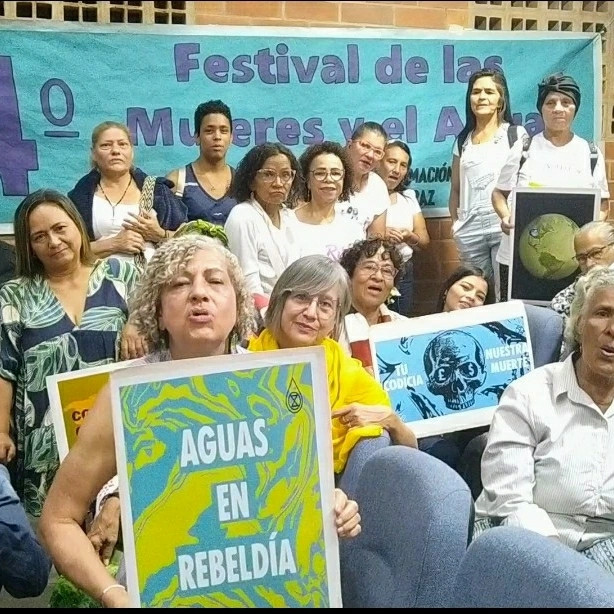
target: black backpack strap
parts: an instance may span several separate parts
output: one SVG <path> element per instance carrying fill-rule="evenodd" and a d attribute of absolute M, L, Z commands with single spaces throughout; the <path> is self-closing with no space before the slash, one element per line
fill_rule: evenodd
<path fill-rule="evenodd" d="M 523 137 L 522 151 L 519 166 L 519 171 L 527 160 L 532 138 L 527 133 Z"/>
<path fill-rule="evenodd" d="M 590 151 L 590 161 L 591 175 L 593 175 L 598 161 L 599 152 L 597 147 L 593 141 L 589 141 L 588 143 Z"/>
<path fill-rule="evenodd" d="M 507 130 L 508 143 L 510 148 L 511 149 L 518 138 L 518 126 L 514 124 L 509 124 Z"/>

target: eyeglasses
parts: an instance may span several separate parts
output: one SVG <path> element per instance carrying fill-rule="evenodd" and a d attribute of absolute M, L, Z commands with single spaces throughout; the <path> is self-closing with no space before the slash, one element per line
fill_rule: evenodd
<path fill-rule="evenodd" d="M 374 262 L 367 262 L 359 266 L 360 271 L 368 274 L 369 277 L 373 276 L 379 271 L 385 279 L 394 279 L 398 272 L 396 268 L 390 263 L 386 263 L 379 265 Z"/>
<path fill-rule="evenodd" d="M 588 261 L 590 259 L 594 261 L 599 261 L 603 257 L 605 250 L 614 245 L 614 243 L 609 243 L 602 247 L 592 249 L 586 253 L 576 255 L 575 258 L 578 263 L 584 266 Z"/>
<path fill-rule="evenodd" d="M 355 141 L 360 148 L 365 152 L 373 152 L 374 159 L 378 160 L 382 159 L 385 153 L 383 149 L 375 147 L 366 141 L 359 140 Z"/>
<path fill-rule="evenodd" d="M 295 293 L 291 291 L 289 298 L 295 305 L 304 309 L 308 308 L 313 304 L 314 300 L 317 302 L 317 309 L 320 315 L 327 318 L 332 317 L 335 313 L 338 301 L 325 296 L 319 296 L 301 292 Z"/>
<path fill-rule="evenodd" d="M 310 172 L 316 181 L 322 182 L 326 180 L 329 176 L 334 181 L 339 181 L 343 179 L 345 175 L 345 171 L 342 169 L 334 168 L 329 170 L 325 169 L 317 169 Z"/>
<path fill-rule="evenodd" d="M 257 173 L 261 180 L 265 183 L 273 183 L 276 179 L 280 179 L 280 181 L 284 184 L 291 182 L 295 178 L 296 172 L 295 170 L 285 170 L 280 173 L 272 169 L 263 168 L 258 170 Z"/>

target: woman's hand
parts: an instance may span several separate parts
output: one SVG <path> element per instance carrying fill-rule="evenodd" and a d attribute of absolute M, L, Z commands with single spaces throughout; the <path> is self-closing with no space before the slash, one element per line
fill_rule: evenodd
<path fill-rule="evenodd" d="M 340 422 L 349 428 L 365 426 L 371 424 L 378 424 L 386 428 L 395 415 L 391 408 L 381 405 L 366 405 L 359 403 L 353 403 L 332 413 L 332 418 L 339 418 Z"/>
<path fill-rule="evenodd" d="M 110 496 L 104 503 L 94 520 L 87 535 L 96 552 L 105 566 L 109 564 L 112 555 L 119 538 L 120 526 L 120 504 L 118 496 Z"/>
<path fill-rule="evenodd" d="M 335 511 L 337 532 L 340 537 L 355 537 L 360 534 L 361 530 L 360 522 L 361 518 L 358 512 L 358 504 L 354 500 L 349 500 L 346 494 L 340 488 L 335 488 Z"/>
<path fill-rule="evenodd" d="M 403 233 L 400 229 L 390 227 L 386 227 L 385 239 L 392 243 L 397 244 L 403 242 Z"/>
<path fill-rule="evenodd" d="M 501 226 L 502 232 L 509 236 L 510 231 L 513 227 L 514 229 L 514 224 L 510 222 L 510 216 L 507 216 L 501 219 Z"/>
<path fill-rule="evenodd" d="M 114 252 L 117 253 L 128 254 L 132 255 L 143 252 L 145 248 L 145 242 L 142 236 L 137 232 L 123 228 L 114 238 Z"/>
<path fill-rule="evenodd" d="M 408 230 L 403 233 L 403 241 L 409 246 L 413 248 L 419 245 L 420 239 L 419 235 L 411 230 Z"/>
<path fill-rule="evenodd" d="M 15 457 L 16 449 L 15 445 L 9 434 L 4 432 L 0 434 L 0 463 L 5 464 L 9 463 Z"/>
<path fill-rule="evenodd" d="M 154 243 L 157 243 L 161 241 L 165 238 L 165 232 L 158 223 L 156 216 L 151 213 L 145 213 L 137 215 L 132 213 L 129 213 L 123 224 L 123 228 L 136 232 L 142 236 L 144 240 Z"/>
<path fill-rule="evenodd" d="M 127 323 L 124 327 L 122 332 L 120 346 L 120 360 L 127 360 L 139 358 L 145 356 L 149 350 L 148 345 L 144 337 L 140 334 L 135 326 L 129 323 Z"/>

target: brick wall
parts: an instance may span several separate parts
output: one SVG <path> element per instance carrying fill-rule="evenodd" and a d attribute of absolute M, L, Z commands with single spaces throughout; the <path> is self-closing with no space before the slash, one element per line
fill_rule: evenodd
<path fill-rule="evenodd" d="M 473 3 L 460 1 L 456 2 L 419 1 L 413 2 L 311 2 L 295 1 L 273 2 L 196 2 L 194 19 L 197 24 L 272 25 L 302 27 L 315 26 L 390 27 L 447 29 L 451 24 L 472 28 Z M 414 307 L 414 314 L 431 313 L 441 282 L 458 264 L 457 250 L 451 235 L 451 223 L 449 219 L 427 219 L 427 225 L 432 241 L 428 251 L 414 255 L 416 285 Z M 606 143 L 606 152 L 610 192 L 614 197 L 614 139 Z M 539 2 L 531 4 L 544 5 L 552 3 Z M 614 199 L 610 209 L 614 212 Z"/>

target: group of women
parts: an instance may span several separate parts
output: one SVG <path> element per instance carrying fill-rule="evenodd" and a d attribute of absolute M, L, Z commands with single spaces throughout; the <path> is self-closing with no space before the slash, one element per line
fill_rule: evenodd
<path fill-rule="evenodd" d="M 127 128 L 109 121 L 94 129 L 91 149 L 92 169 L 66 197 L 48 189 L 27 196 L 14 215 L 18 280 L 4 284 L 0 292 L 0 463 L 10 463 L 13 481 L 29 514 L 42 515 L 41 533 L 58 569 L 107 606 L 125 606 L 128 595 L 109 575 L 82 527 L 93 498 L 116 472 L 108 390 L 101 394 L 59 472 L 45 376 L 144 355 L 143 363 L 318 345 L 324 347 L 328 372 L 335 472 L 342 473 L 352 448 L 361 438 L 378 436 L 386 429 L 393 444 L 418 447 L 414 434 L 392 409 L 387 395 L 373 377 L 368 341 L 370 326 L 410 315 L 413 250 L 426 248 L 430 239 L 414 193 L 407 188 L 412 155 L 404 142 L 388 140 L 381 126 L 370 121 L 357 128 L 346 148 L 330 141 L 308 147 L 298 160 L 284 145 L 268 143 L 250 149 L 235 170 L 225 162 L 233 131 L 230 109 L 218 100 L 199 105 L 195 115 L 199 159 L 163 178 L 149 176 L 134 166 L 134 153 Z M 606 428 L 614 395 L 614 277 L 596 265 L 614 263 L 612 229 L 597 223 L 578 233 L 575 253 L 583 273 L 596 269 L 559 299 L 571 315 L 568 323 L 569 359 L 550 371 L 536 370 L 526 382 L 510 385 L 495 415 L 483 467 L 485 493 L 478 499 L 478 513 L 496 521 L 524 523 L 582 550 L 613 535 L 608 518 L 613 514 L 605 459 L 613 448 Z M 467 123 L 455 146 L 449 211 L 463 265 L 445 281 L 437 306 L 438 313 L 470 308 L 493 301 L 497 279 L 505 297 L 505 262 L 500 242 L 511 225 L 507 198 L 515 185 L 551 185 L 555 168 L 577 187 L 599 187 L 607 198 L 603 158 L 591 169 L 588 143 L 570 132 L 581 92 L 571 78 L 556 74 L 539 87 L 538 107 L 544 119 L 545 133 L 529 140 L 522 127 L 512 127 L 509 95 L 503 74 L 482 70 L 471 77 L 467 94 Z M 520 386 L 542 391 L 555 387 L 565 398 L 552 398 L 553 410 L 570 414 L 557 428 L 578 440 L 573 463 L 546 418 L 537 417 Z M 351 537 L 361 532 L 357 505 L 338 489 L 335 494 L 338 534 Z M 590 488 L 584 483 L 562 496 L 551 485 L 570 478 L 569 466 L 594 469 Z M 570 517 L 589 515 L 599 524 L 586 540 Z M 603 434 L 593 440 L 575 424 L 590 419 Z M 202 219 L 217 225 L 204 231 L 220 240 L 199 236 Z M 443 437 L 419 446 L 434 454 Z M 529 485 L 542 479 L 537 501 Z"/>

